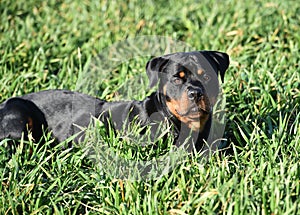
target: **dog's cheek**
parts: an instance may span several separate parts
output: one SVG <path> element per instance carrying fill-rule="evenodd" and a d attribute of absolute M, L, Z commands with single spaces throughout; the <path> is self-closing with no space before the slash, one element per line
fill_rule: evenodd
<path fill-rule="evenodd" d="M 206 112 L 211 112 L 213 107 L 214 103 L 213 104 L 211 99 L 213 98 L 210 98 L 207 96 L 205 94 L 198 104 L 198 107 L 203 108 L 201 109 L 208 111 Z"/>
<path fill-rule="evenodd" d="M 175 118 L 179 118 L 179 116 L 176 111 L 176 109 L 178 106 L 178 102 L 175 100 L 168 97 L 167 102 L 166 100 L 166 104 L 170 112 L 175 116 L 177 117 Z"/>
<path fill-rule="evenodd" d="M 161 89 L 162 93 L 166 100 L 166 101 L 170 102 L 172 99 L 172 103 L 175 104 L 180 102 L 175 102 L 179 100 L 176 96 L 177 94 L 175 90 L 170 83 L 167 82 L 167 83 L 162 86 Z"/>
<path fill-rule="evenodd" d="M 186 91 L 182 92 L 176 88 L 171 85 L 166 85 L 164 89 L 164 95 L 166 99 L 167 105 L 169 109 L 177 118 L 178 112 L 183 114 L 187 112 L 190 106 L 192 105 L 190 99 L 189 101 L 187 93 Z"/>
<path fill-rule="evenodd" d="M 188 122 L 188 121 L 185 117 L 181 117 L 178 113 L 178 111 L 181 111 L 180 106 L 181 106 L 181 102 L 179 99 L 179 101 L 174 99 L 170 99 L 170 100 L 166 102 L 166 104 L 170 112 L 179 120 L 185 124 L 189 123 Z"/>

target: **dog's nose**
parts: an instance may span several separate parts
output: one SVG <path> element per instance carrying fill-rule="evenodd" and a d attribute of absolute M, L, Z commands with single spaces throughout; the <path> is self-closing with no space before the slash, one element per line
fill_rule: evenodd
<path fill-rule="evenodd" d="M 199 101 L 203 96 L 203 92 L 202 90 L 198 88 L 199 89 L 189 88 L 188 91 L 188 97 L 190 100 Z"/>

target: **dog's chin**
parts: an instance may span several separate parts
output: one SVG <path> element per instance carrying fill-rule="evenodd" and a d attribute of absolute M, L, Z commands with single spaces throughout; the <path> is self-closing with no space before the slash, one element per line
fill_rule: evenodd
<path fill-rule="evenodd" d="M 202 132 L 211 112 L 211 111 L 206 110 L 198 107 L 193 107 L 185 111 L 178 111 L 176 108 L 175 110 L 180 120 L 185 124 L 192 130 L 198 132 Z"/>
<path fill-rule="evenodd" d="M 198 132 L 202 132 L 205 126 L 205 125 L 209 118 L 212 112 L 212 110 L 211 106 L 206 103 L 203 102 L 197 105 L 198 104 L 191 105 L 187 107 L 189 108 L 181 108 L 183 107 L 178 104 L 175 103 L 175 104 L 170 101 L 166 103 L 167 107 L 168 107 L 170 112 L 179 120 L 188 127 L 192 130 Z"/>
<path fill-rule="evenodd" d="M 198 121 L 191 121 L 188 123 L 188 127 L 193 131 L 197 131 L 195 132 L 199 131 L 202 132 L 203 129 L 201 127 L 201 123 Z"/>

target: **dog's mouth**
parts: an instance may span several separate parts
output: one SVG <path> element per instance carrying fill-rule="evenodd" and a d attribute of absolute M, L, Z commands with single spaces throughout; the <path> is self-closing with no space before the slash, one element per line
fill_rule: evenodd
<path fill-rule="evenodd" d="M 185 124 L 190 128 L 195 131 L 199 131 L 202 132 L 209 117 L 212 113 L 212 107 L 206 100 L 202 100 L 197 103 L 192 104 L 189 102 L 177 102 L 177 103 L 173 101 L 167 102 L 167 105 L 172 114 L 174 114 L 176 117 L 178 119 Z"/>
<path fill-rule="evenodd" d="M 211 114 L 211 108 L 206 107 L 204 108 L 200 106 L 195 105 L 191 107 L 186 111 L 181 111 L 177 109 L 175 109 L 176 113 L 180 116 L 182 117 L 186 117 L 192 119 L 197 119 L 202 116 L 205 115 Z"/>

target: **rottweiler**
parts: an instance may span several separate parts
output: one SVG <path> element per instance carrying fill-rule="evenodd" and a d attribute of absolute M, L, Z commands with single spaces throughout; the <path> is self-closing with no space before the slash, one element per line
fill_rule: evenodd
<path fill-rule="evenodd" d="M 6 138 L 13 139 L 21 139 L 23 133 L 25 138 L 30 133 L 35 141 L 39 141 L 43 136 L 43 132 L 47 130 L 52 132 L 53 137 L 60 142 L 74 135 L 79 133 L 91 123 L 93 117 L 99 118 L 108 130 L 109 126 L 116 130 L 124 129 L 124 123 L 137 122 L 142 126 L 151 126 L 151 135 L 155 136 L 159 122 L 166 122 L 172 125 L 172 132 L 168 132 L 174 139 L 174 144 L 180 145 L 188 138 L 193 147 L 200 151 L 204 142 L 208 138 L 212 120 L 212 110 L 219 92 L 218 74 L 224 81 L 224 75 L 229 65 L 229 57 L 226 53 L 214 51 L 194 51 L 192 52 L 180 52 L 153 58 L 146 64 L 146 71 L 149 79 L 150 87 L 157 86 L 157 90 L 144 100 L 140 101 L 131 101 L 109 102 L 82 93 L 66 90 L 50 90 L 27 94 L 19 97 L 11 98 L 0 104 L 0 141 Z M 73 142 L 80 142 L 84 134 L 76 136 Z"/>

